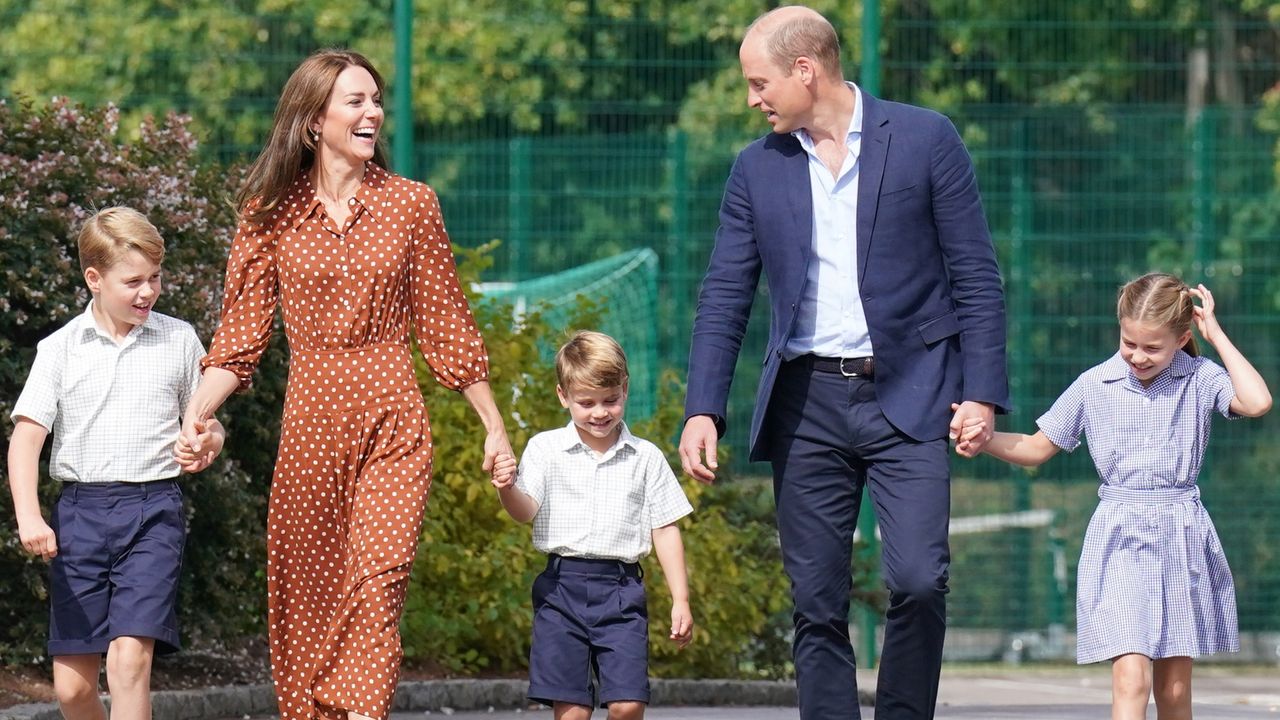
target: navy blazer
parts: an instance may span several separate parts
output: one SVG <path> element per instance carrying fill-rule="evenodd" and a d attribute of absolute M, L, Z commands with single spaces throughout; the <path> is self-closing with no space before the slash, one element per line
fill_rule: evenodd
<path fill-rule="evenodd" d="M 859 288 L 876 360 L 875 388 L 883 413 L 896 428 L 920 442 L 947 436 L 952 403 L 967 400 L 993 403 L 1001 413 L 1009 408 L 1004 301 L 1000 275 L 970 158 L 953 124 L 943 115 L 923 108 L 879 100 L 859 91 L 859 99 L 865 102 L 858 189 L 857 260 Z M 794 136 L 770 133 L 741 151 L 727 180 L 715 244 L 699 297 L 690 353 L 685 416 L 711 415 L 723 435 L 729 389 L 761 270 L 766 274 L 771 308 L 769 340 L 750 430 L 750 459 L 766 461 L 771 453 L 758 440 L 784 347 L 793 332 L 812 254 L 812 199 L 807 155 Z"/>

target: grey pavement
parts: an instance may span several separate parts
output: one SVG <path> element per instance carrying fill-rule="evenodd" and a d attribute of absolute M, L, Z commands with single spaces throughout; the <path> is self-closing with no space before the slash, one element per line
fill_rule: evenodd
<path fill-rule="evenodd" d="M 944 669 L 936 717 L 940 720 L 984 719 L 1103 720 L 1110 717 L 1110 669 L 1101 665 L 1084 667 L 996 666 L 948 666 Z M 655 680 L 653 704 L 645 714 L 652 720 L 798 720 L 793 686 L 786 682 Z M 446 680 L 401 683 L 391 720 L 482 720 L 551 720 L 550 710 L 528 706 L 523 697 L 525 682 L 518 680 Z M 1280 720 L 1280 667 L 1213 665 L 1196 668 L 1193 683 L 1194 716 L 1199 720 L 1227 720 L 1257 718 Z M 274 717 L 272 692 L 268 686 L 243 686 L 154 693 L 154 720 L 265 720 Z M 52 705 L 28 705 L 0 710 L 0 720 L 61 720 L 58 711 Z M 875 680 L 874 670 L 859 673 L 859 690 L 866 704 L 871 701 Z M 874 718 L 873 708 L 862 707 L 862 719 Z M 603 720 L 608 713 L 598 710 L 593 717 Z M 1147 717 L 1156 717 L 1152 706 Z"/>

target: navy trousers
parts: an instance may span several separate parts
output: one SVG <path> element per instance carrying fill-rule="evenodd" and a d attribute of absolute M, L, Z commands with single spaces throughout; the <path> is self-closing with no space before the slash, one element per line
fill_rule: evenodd
<path fill-rule="evenodd" d="M 947 440 L 917 442 L 897 431 L 881 413 L 872 379 L 811 370 L 802 361 L 782 364 L 766 418 L 764 437 L 773 466 L 776 509 L 784 566 L 791 581 L 794 606 L 794 654 L 801 720 L 859 719 L 854 656 L 848 630 L 850 604 L 852 539 L 865 486 L 875 507 L 882 535 L 882 574 L 890 593 L 877 684 L 875 719 L 912 720 L 934 717 L 945 627 L 945 601 L 950 557 L 947 535 L 951 500 Z"/>

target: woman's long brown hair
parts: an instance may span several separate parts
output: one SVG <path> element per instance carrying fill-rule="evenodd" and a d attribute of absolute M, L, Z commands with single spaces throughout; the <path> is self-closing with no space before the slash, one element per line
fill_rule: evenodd
<path fill-rule="evenodd" d="M 303 171 L 309 170 L 314 163 L 316 146 L 309 133 L 309 124 L 325 110 L 338 75 L 348 67 L 357 66 L 369 71 L 381 95 L 384 89 L 383 79 L 367 58 L 353 51 L 331 49 L 316 52 L 300 64 L 285 83 L 277 105 L 268 141 L 248 171 L 246 181 L 237 194 L 235 202 L 241 220 L 254 223 L 263 221 L 276 209 L 286 191 Z M 386 168 L 384 144 L 380 135 L 374 150 L 373 162 Z"/>

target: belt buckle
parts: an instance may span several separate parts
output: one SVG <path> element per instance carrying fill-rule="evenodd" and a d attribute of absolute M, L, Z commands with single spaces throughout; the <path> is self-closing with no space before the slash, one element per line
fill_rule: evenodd
<path fill-rule="evenodd" d="M 847 378 L 856 377 L 860 375 L 860 373 L 856 371 L 850 371 L 845 369 L 845 364 L 846 360 L 853 360 L 857 358 L 849 358 L 841 357 L 839 363 L 839 370 L 842 375 Z"/>

